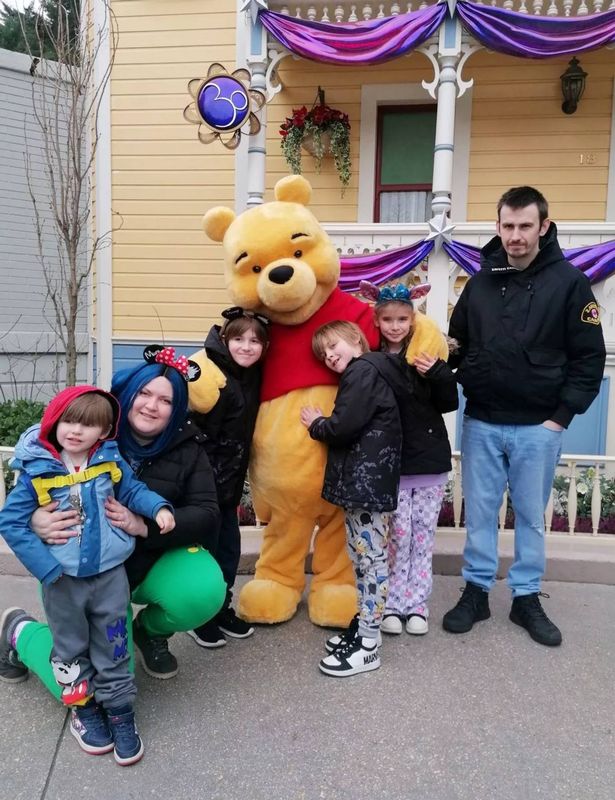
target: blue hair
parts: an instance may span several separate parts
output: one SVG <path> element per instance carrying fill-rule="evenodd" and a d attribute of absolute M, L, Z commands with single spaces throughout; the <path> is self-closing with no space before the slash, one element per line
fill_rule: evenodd
<path fill-rule="evenodd" d="M 161 364 L 143 364 L 121 370 L 112 377 L 111 392 L 120 404 L 121 412 L 117 439 L 121 454 L 132 464 L 139 463 L 145 459 L 153 457 L 164 451 L 174 437 L 186 418 L 188 410 L 188 394 L 186 381 L 177 370 Z M 139 391 L 148 383 L 160 376 L 167 377 L 173 388 L 172 412 L 167 426 L 153 441 L 146 445 L 139 444 L 134 438 L 128 420 L 128 414 Z"/>

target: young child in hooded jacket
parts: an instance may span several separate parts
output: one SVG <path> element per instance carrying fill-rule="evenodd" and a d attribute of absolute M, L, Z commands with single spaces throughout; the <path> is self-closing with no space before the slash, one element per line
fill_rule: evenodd
<path fill-rule="evenodd" d="M 135 727 L 133 705 L 136 693 L 127 644 L 127 617 L 130 595 L 124 563 L 135 547 L 135 538 L 112 526 L 105 514 L 105 499 L 112 495 L 132 511 L 155 520 L 163 533 L 169 533 L 175 525 L 170 503 L 137 480 L 113 441 L 120 413 L 116 399 L 93 386 L 77 386 L 62 390 L 48 405 L 39 424 L 26 429 L 16 446 L 12 467 L 21 473 L 0 514 L 0 532 L 23 565 L 42 583 L 42 600 L 53 641 L 51 660 L 53 672 L 62 689 L 61 701 L 71 708 L 70 730 L 84 751 L 93 755 L 114 751 L 115 760 L 123 766 L 137 762 L 143 755 L 143 743 Z M 45 545 L 30 527 L 30 517 L 39 505 L 45 505 L 58 500 L 60 510 L 78 509 L 81 519 L 76 536 L 61 545 Z M 32 620 L 20 610 L 10 609 L 3 615 L 2 629 L 15 644 L 22 625 Z"/>
<path fill-rule="evenodd" d="M 411 288 L 398 284 L 380 289 L 369 282 L 361 282 L 361 293 L 375 302 L 375 323 L 380 330 L 382 350 L 394 356 L 402 366 L 406 381 L 405 396 L 398 397 L 403 435 L 402 444 L 400 488 L 396 510 L 392 515 L 389 542 L 389 588 L 381 631 L 391 634 L 401 634 L 403 622 L 408 634 L 419 635 L 428 633 L 428 602 L 432 589 L 432 560 L 436 527 L 451 466 L 451 448 L 442 414 L 458 409 L 458 396 L 455 375 L 444 361 L 425 352 L 419 352 L 412 365 L 407 362 L 407 351 L 415 334 L 416 320 L 413 301 L 425 296 L 431 287 L 426 283 Z"/>
<path fill-rule="evenodd" d="M 308 429 L 311 437 L 328 445 L 327 460 L 322 495 L 324 499 L 344 509 L 348 549 L 356 575 L 359 613 L 345 633 L 328 639 L 326 647 L 330 654 L 320 661 L 319 668 L 327 675 L 342 677 L 376 669 L 380 666 L 380 625 L 384 614 L 388 580 L 387 551 L 390 512 L 396 509 L 400 474 L 401 426 L 396 394 L 404 389 L 404 374 L 398 360 L 381 352 L 369 352 L 369 345 L 360 328 L 352 322 L 336 321 L 320 326 L 313 335 L 313 349 L 316 357 L 341 376 L 334 407 L 330 416 L 324 416 L 320 409 L 306 406 L 301 411 L 300 420 Z"/>
<path fill-rule="evenodd" d="M 208 414 L 193 413 L 193 418 L 206 437 L 204 445 L 214 472 L 221 518 L 217 549 L 213 554 L 222 571 L 227 587 L 225 603 L 214 619 L 187 633 L 203 648 L 217 648 L 226 645 L 226 636 L 241 639 L 251 636 L 255 629 L 236 615 L 232 606 L 232 590 L 236 577 L 241 551 L 241 541 L 237 510 L 242 494 L 248 467 L 250 449 L 260 402 L 261 362 L 267 349 L 269 320 L 260 314 L 236 306 L 222 311 L 223 326 L 212 326 L 205 343 L 206 356 L 219 368 L 226 378 L 226 384 L 221 390 L 218 402 Z"/>

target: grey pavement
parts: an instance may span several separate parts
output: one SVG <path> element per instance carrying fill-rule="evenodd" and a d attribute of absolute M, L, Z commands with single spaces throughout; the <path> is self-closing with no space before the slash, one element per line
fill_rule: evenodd
<path fill-rule="evenodd" d="M 157 681 L 138 671 L 137 720 L 146 745 L 145 758 L 135 767 L 119 768 L 110 755 L 93 757 L 82 752 L 67 729 L 66 714 L 34 677 L 16 686 L 0 684 L 0 799 L 10 800 L 127 800 L 134 798 L 229 800 L 590 800 L 612 800 L 615 796 L 615 729 L 614 654 L 615 586 L 552 582 L 544 585 L 551 598 L 543 602 L 564 633 L 563 647 L 550 649 L 532 642 L 525 632 L 507 620 L 510 599 L 505 585 L 499 582 L 491 593 L 492 618 L 465 635 L 453 636 L 440 629 L 441 615 L 458 599 L 459 578 L 438 576 L 435 580 L 430 633 L 424 637 L 384 637 L 381 670 L 347 679 L 327 678 L 316 669 L 327 633 L 310 624 L 303 605 L 292 622 L 273 627 L 259 627 L 252 640 L 232 641 L 218 651 L 202 651 L 186 635 L 175 635 L 171 645 L 180 662 L 180 674 L 171 681 Z M 40 616 L 36 585 L 31 578 L 1 575 L 0 606 L 21 605 Z"/>

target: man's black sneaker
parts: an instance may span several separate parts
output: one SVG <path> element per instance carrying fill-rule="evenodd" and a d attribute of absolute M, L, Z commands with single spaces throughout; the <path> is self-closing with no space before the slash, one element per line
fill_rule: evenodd
<path fill-rule="evenodd" d="M 145 672 L 154 678 L 167 679 L 177 676 L 178 668 L 177 658 L 169 651 L 167 638 L 161 637 L 149 637 L 137 617 L 133 625 L 133 640 L 139 653 L 142 666 Z"/>
<path fill-rule="evenodd" d="M 444 615 L 442 625 L 445 630 L 452 633 L 464 633 L 470 631 L 475 622 L 486 620 L 490 617 L 490 612 L 487 592 L 477 585 L 467 582 L 461 597 L 456 606 Z"/>
<path fill-rule="evenodd" d="M 218 614 L 215 620 L 219 629 L 228 636 L 241 639 L 250 637 L 254 633 L 255 629 L 248 623 L 238 617 L 234 609 L 229 607 Z"/>
<path fill-rule="evenodd" d="M 226 638 L 216 623 L 213 620 L 192 630 L 187 631 L 187 634 L 201 647 L 209 649 L 215 649 L 226 645 Z"/>
<path fill-rule="evenodd" d="M 19 659 L 16 651 L 12 644 L 12 636 L 17 625 L 22 622 L 36 621 L 24 609 L 14 607 L 5 610 L 0 621 L 0 680 L 9 683 L 17 683 L 25 681 L 28 676 L 28 669 Z"/>
<path fill-rule="evenodd" d="M 547 646 L 559 646 L 562 641 L 562 636 L 560 631 L 557 627 L 548 617 L 542 607 L 539 599 L 540 593 L 529 594 L 513 598 L 509 619 L 516 624 L 526 629 L 533 640 Z M 545 593 L 542 597 L 549 597 Z"/>
<path fill-rule="evenodd" d="M 116 762 L 122 766 L 134 764 L 142 758 L 144 751 L 143 743 L 136 728 L 132 706 L 127 706 L 107 711 L 107 717 L 114 744 L 114 757 Z"/>
<path fill-rule="evenodd" d="M 84 706 L 76 706 L 71 708 L 70 729 L 71 734 L 75 737 L 80 747 L 86 752 L 93 755 L 98 755 L 110 752 L 114 747 L 114 743 L 104 711 L 95 701 L 91 701 Z"/>

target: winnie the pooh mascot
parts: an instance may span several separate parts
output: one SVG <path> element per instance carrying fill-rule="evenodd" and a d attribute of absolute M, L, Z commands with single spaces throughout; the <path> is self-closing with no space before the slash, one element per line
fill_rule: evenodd
<path fill-rule="evenodd" d="M 378 348 L 379 334 L 373 323 L 373 308 L 336 287 L 341 269 L 336 249 L 308 207 L 312 187 L 303 177 L 295 175 L 282 178 L 275 186 L 275 200 L 250 209 L 237 216 L 227 207 L 212 208 L 203 219 L 204 230 L 212 240 L 223 243 L 226 285 L 234 303 L 270 318 L 270 345 L 265 359 L 260 407 L 253 441 L 249 479 L 257 518 L 267 523 L 254 578 L 242 588 L 238 603 L 239 616 L 250 622 L 279 623 L 294 615 L 305 586 L 305 561 L 312 545 L 312 578 L 308 600 L 309 618 L 320 626 L 346 626 L 356 612 L 357 598 L 353 573 L 346 550 L 343 511 L 321 499 L 327 448 L 310 438 L 299 418 L 301 406 L 319 406 L 326 415 L 332 412 L 338 377 L 314 357 L 311 346 L 312 333 L 325 322 L 344 318 L 361 326 L 372 348 Z M 202 378 L 189 386 L 191 407 L 204 412 L 211 408 L 211 397 L 220 385 L 204 363 L 204 351 L 193 357 L 202 368 Z M 443 336 L 425 316 L 429 328 L 421 348 L 442 354 Z"/>

